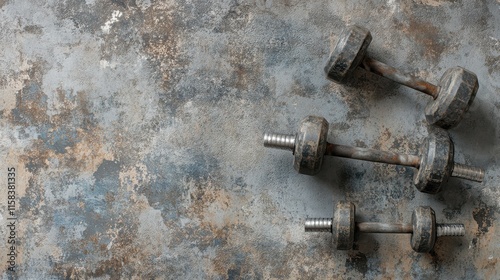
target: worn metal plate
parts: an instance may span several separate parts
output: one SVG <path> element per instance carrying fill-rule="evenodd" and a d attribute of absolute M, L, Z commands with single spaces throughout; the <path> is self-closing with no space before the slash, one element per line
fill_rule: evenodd
<path fill-rule="evenodd" d="M 500 5 L 498 1 L 358 1 L 238 0 L 206 1 L 168 0 L 54 1 L 0 0 L 0 181 L 0 264 L 2 279 L 163 278 L 175 279 L 298 278 L 406 278 L 475 279 L 494 278 L 500 274 L 500 233 L 496 231 L 500 212 L 499 112 L 500 104 Z M 306 115 L 322 115 L 330 122 L 329 137 L 338 143 L 416 153 L 427 132 L 423 110 L 430 98 L 360 70 L 354 71 L 355 81 L 340 86 L 327 80 L 322 69 L 344 25 L 353 23 L 368 27 L 373 37 L 368 54 L 381 61 L 436 83 L 448 67 L 463 66 L 478 74 L 480 86 L 475 101 L 459 126 L 452 131 L 457 160 L 487 168 L 483 185 L 452 179 L 440 194 L 433 196 L 417 192 L 412 185 L 413 169 L 334 158 L 325 159 L 322 171 L 315 177 L 294 172 L 291 154 L 262 147 L 262 135 L 266 131 L 292 132 Z M 348 200 L 356 204 L 360 220 L 410 222 L 412 209 L 419 205 L 430 205 L 445 222 L 462 222 L 467 226 L 464 238 L 438 239 L 434 253 L 418 254 L 409 247 L 409 235 L 359 235 L 352 251 L 335 251 L 329 235 L 304 233 L 303 222 L 307 216 L 330 217 L 333 201 Z M 9 272 L 9 255 L 8 168 L 15 168 L 15 272 Z"/>

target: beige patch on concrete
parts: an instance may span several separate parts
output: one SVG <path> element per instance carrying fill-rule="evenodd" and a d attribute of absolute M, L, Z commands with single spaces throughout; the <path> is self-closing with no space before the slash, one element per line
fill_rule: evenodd
<path fill-rule="evenodd" d="M 415 45 L 415 51 L 419 50 L 426 59 L 438 62 L 441 58 L 441 54 L 446 51 L 451 47 L 447 44 L 442 43 L 447 40 L 446 33 L 442 33 L 440 27 L 434 25 L 430 22 L 411 16 L 409 20 L 404 25 L 401 29 L 404 33 L 414 41 Z M 407 11 L 412 15 L 411 14 L 411 10 Z"/>
<path fill-rule="evenodd" d="M 187 189 L 188 189 L 186 210 L 188 208 L 188 214 L 191 218 L 198 219 L 202 227 L 212 229 L 220 229 L 226 226 L 234 225 L 239 223 L 237 211 L 231 211 L 231 207 L 235 203 L 242 205 L 243 201 L 237 201 L 233 195 L 227 191 L 218 187 L 210 179 L 205 182 L 189 181 L 185 182 Z"/>
<path fill-rule="evenodd" d="M 159 70 L 162 76 L 163 86 L 168 90 L 172 85 L 172 78 L 174 70 L 181 68 L 184 64 L 180 57 L 183 51 L 183 47 L 182 33 L 174 22 L 174 14 L 180 12 L 176 7 L 175 2 L 171 1 L 167 1 L 166 3 L 149 7 L 145 12 L 144 25 L 140 32 L 144 40 L 143 50 L 151 59 L 159 64 Z"/>
<path fill-rule="evenodd" d="M 498 240 L 498 234 L 495 227 L 492 226 L 488 228 L 488 232 L 483 235 L 477 236 L 478 241 L 475 250 L 476 252 L 474 260 L 474 265 L 478 271 L 482 271 L 484 279 L 495 279 L 500 273 L 500 266 L 496 264 L 498 264 L 500 259 L 498 257 L 498 253 L 495 247 L 490 245 L 493 244 Z"/>
<path fill-rule="evenodd" d="M 394 275 L 396 274 L 400 275 L 404 275 L 409 278 L 411 277 L 412 265 L 415 260 L 411 257 L 408 256 L 408 252 L 410 255 L 412 251 L 410 244 L 409 236 L 401 236 L 397 235 L 399 236 L 394 236 L 396 244 L 388 244 L 391 238 L 386 238 L 381 245 L 378 251 L 379 256 L 383 257 L 385 261 L 380 263 L 380 271 L 384 274 Z M 395 251 L 394 248 L 399 248 Z"/>
<path fill-rule="evenodd" d="M 148 173 L 147 166 L 141 163 L 138 164 L 120 172 L 119 177 L 121 186 L 125 188 L 127 191 L 131 192 L 135 190 L 135 188 L 148 183 L 150 178 L 149 179 Z"/>
<path fill-rule="evenodd" d="M 69 155 L 67 159 L 70 162 L 75 162 L 75 167 L 81 170 L 86 170 L 92 173 L 96 171 L 101 163 L 105 160 L 114 160 L 114 154 L 108 150 L 104 144 L 101 136 L 104 132 L 100 131 L 100 133 L 97 131 L 93 131 L 96 132 L 89 135 L 84 136 L 81 142 L 75 144 L 75 146 L 66 148 L 66 150 Z M 95 128 L 95 130 L 101 130 L 96 128 Z M 72 166 L 68 163 L 67 165 Z"/>
<path fill-rule="evenodd" d="M 12 75 L 8 75 L 2 79 L 0 77 L 0 111 L 4 111 L 4 114 L 8 115 L 16 106 L 16 93 L 20 91 L 25 85 L 25 80 L 29 80 L 30 78 L 28 71 L 29 71 L 31 67 L 26 61 L 27 60 L 22 60 L 21 65 L 19 65 L 19 73 Z"/>
<path fill-rule="evenodd" d="M 23 197 L 29 184 L 29 180 L 34 176 L 28 171 L 24 167 L 24 165 L 20 164 L 19 158 L 21 154 L 20 148 L 16 147 L 11 147 L 8 153 L 4 159 L 4 164 L 0 165 L 2 174 L 0 174 L 0 178 L 7 178 L 8 174 L 7 173 L 7 168 L 15 168 L 15 190 L 17 198 Z M 0 199 L 2 199 L 2 202 L 6 201 L 7 197 L 6 198 L 7 192 L 0 192 Z"/>

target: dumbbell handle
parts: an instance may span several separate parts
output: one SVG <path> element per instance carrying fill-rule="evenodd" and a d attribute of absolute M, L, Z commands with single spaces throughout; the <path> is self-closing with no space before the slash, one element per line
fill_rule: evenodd
<path fill-rule="evenodd" d="M 390 223 L 368 222 L 355 222 L 356 231 L 366 233 L 413 233 L 413 228 L 412 224 L 402 223 Z M 305 222 L 305 232 L 332 232 L 333 218 L 307 218 Z M 436 230 L 437 236 L 461 236 L 465 235 L 465 228 L 463 224 L 436 224 Z"/>
<path fill-rule="evenodd" d="M 361 160 L 391 164 L 407 166 L 418 168 L 420 167 L 420 156 L 395 153 L 396 152 L 382 151 L 374 149 L 356 147 L 327 143 L 325 155 L 356 159 Z M 294 150 L 296 138 L 295 135 L 275 134 L 264 134 L 264 146 L 274 148 L 290 150 Z M 484 172 L 482 169 L 457 163 L 455 162 L 451 176 L 474 181 L 482 182 L 484 176 Z"/>
<path fill-rule="evenodd" d="M 386 151 L 382 151 L 373 149 L 356 147 L 348 146 L 341 145 L 328 143 L 326 148 L 325 155 L 356 159 L 361 160 L 376 162 L 399 165 L 408 166 L 412 167 L 419 168 L 420 162 L 420 157 L 413 155 L 408 155 L 402 154 Z"/>
<path fill-rule="evenodd" d="M 407 223 L 399 224 L 395 223 L 393 224 L 389 223 L 369 222 L 356 222 L 356 230 L 360 232 L 369 233 L 413 233 L 413 228 L 412 224 Z M 461 236 L 465 235 L 465 228 L 463 224 L 436 224 L 436 232 L 437 236 Z"/>
<path fill-rule="evenodd" d="M 418 168 L 420 164 L 420 159 L 418 156 L 410 155 L 405 155 L 392 152 L 356 147 L 327 143 L 327 147 L 324 155 L 356 159 L 361 160 L 384 163 L 408 166 Z M 290 150 L 294 151 L 296 138 L 295 135 L 275 134 L 264 134 L 264 146 L 266 147 Z"/>
<path fill-rule="evenodd" d="M 412 77 L 402 73 L 397 69 L 383 63 L 367 56 L 365 56 L 362 62 L 359 66 L 370 72 L 374 73 L 392 80 L 398 83 L 405 85 L 409 87 L 427 94 L 431 96 L 435 99 L 438 97 L 439 91 L 439 87 L 421 79 L 414 77 Z"/>
<path fill-rule="evenodd" d="M 382 223 L 376 222 L 357 222 L 356 225 L 356 230 L 360 232 L 369 233 L 411 233 L 413 232 L 413 228 L 411 224 Z"/>
<path fill-rule="evenodd" d="M 341 157 L 390 164 L 400 165 L 414 167 L 418 169 L 420 166 L 420 156 L 401 154 L 388 151 L 382 151 L 373 149 L 356 147 L 327 143 L 327 147 L 325 153 L 325 155 Z M 479 168 L 458 163 L 453 163 L 453 168 L 451 176 L 464 179 L 478 182 L 482 182 L 484 178 L 484 171 Z"/>

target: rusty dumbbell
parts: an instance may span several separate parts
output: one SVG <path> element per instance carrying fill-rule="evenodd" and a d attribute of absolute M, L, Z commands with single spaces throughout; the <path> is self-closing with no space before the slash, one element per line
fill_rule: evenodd
<path fill-rule="evenodd" d="M 327 143 L 328 123 L 323 117 L 309 116 L 302 120 L 298 133 L 289 135 L 283 134 L 264 134 L 264 146 L 274 148 L 291 150 L 294 155 L 294 168 L 301 174 L 314 175 L 318 173 L 322 165 L 324 155 L 333 156 L 414 167 L 418 169 L 414 177 L 414 183 L 417 189 L 422 192 L 434 194 L 440 191 L 443 184 L 448 181 L 449 177 L 456 177 L 473 181 L 482 182 L 485 173 L 482 169 L 461 164 L 454 162 L 454 145 L 446 130 L 437 128 L 431 131 L 421 148 L 420 156 L 402 154 L 385 151 Z"/>
<path fill-rule="evenodd" d="M 461 120 L 473 101 L 479 87 L 477 76 L 472 72 L 460 67 L 454 67 L 447 70 L 442 76 L 437 86 L 433 84 L 418 78 L 409 76 L 402 73 L 398 70 L 381 62 L 367 56 L 366 51 L 372 39 L 370 32 L 364 28 L 357 26 L 349 26 L 340 36 L 336 46 L 332 52 L 325 68 L 325 72 L 330 79 L 338 83 L 342 83 L 352 74 L 353 70 L 359 66 L 364 69 L 429 95 L 435 100 L 425 108 L 425 115 L 428 122 L 442 127 L 447 129 L 456 126 Z"/>
<path fill-rule="evenodd" d="M 429 207 L 418 207 L 413 211 L 411 223 L 391 223 L 369 222 L 355 222 L 355 206 L 350 202 L 338 202 L 334 210 L 333 218 L 307 218 L 305 222 L 305 232 L 331 232 L 333 235 L 333 243 L 338 250 L 347 250 L 352 249 L 354 242 L 354 237 L 355 231 L 363 233 L 402 233 L 411 234 L 411 248 L 417 252 L 430 252 L 433 248 L 437 237 L 446 236 L 463 236 L 465 233 L 465 228 L 463 224 L 436 224 L 435 213 L 433 209 Z"/>

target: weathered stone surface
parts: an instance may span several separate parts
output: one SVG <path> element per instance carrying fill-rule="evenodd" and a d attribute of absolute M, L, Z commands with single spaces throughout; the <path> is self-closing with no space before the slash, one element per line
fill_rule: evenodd
<path fill-rule="evenodd" d="M 150 278 L 180 279 L 297 278 L 396 278 L 485 279 L 499 275 L 499 178 L 498 142 L 500 97 L 500 15 L 497 2 L 428 0 L 374 2 L 273 0 L 175 1 L 122 0 L 102 1 L 24 1 L 0 0 L 0 181 L 0 278 L 10 279 L 8 249 L 7 168 L 16 168 L 17 263 L 15 276 L 21 279 Z M 451 135 L 456 145 L 455 158 L 487 168 L 484 185 L 458 181 L 435 197 L 417 192 L 412 184 L 413 169 L 341 159 L 326 159 L 321 172 L 315 177 L 297 174 L 290 165 L 290 155 L 271 153 L 261 145 L 262 133 L 276 126 L 291 130 L 307 115 L 321 115 L 330 122 L 330 137 L 335 133 L 335 142 L 405 152 L 418 153 L 417 143 L 427 135 L 422 110 L 428 98 L 355 71 L 357 85 L 336 85 L 325 78 L 323 68 L 336 38 L 348 22 L 369 27 L 375 39 L 370 45 L 371 55 L 402 70 L 420 69 L 419 76 L 435 81 L 449 67 L 461 65 L 477 74 L 481 86 L 472 107 Z M 305 216 L 331 216 L 332 199 L 353 201 L 366 220 L 411 220 L 409 209 L 428 204 L 451 221 L 466 221 L 466 237 L 437 242 L 432 254 L 417 256 L 408 245 L 408 237 L 363 235 L 355 242 L 353 252 L 334 251 L 330 238 L 319 239 L 302 232 Z"/>

